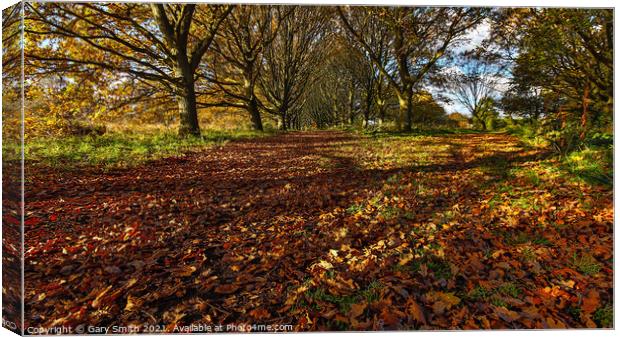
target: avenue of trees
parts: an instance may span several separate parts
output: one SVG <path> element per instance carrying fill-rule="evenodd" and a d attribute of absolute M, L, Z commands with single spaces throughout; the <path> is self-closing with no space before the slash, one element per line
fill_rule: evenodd
<path fill-rule="evenodd" d="M 201 4 L 78 3 L 26 3 L 24 10 L 26 97 L 30 133 L 50 135 L 68 130 L 67 124 L 119 122 L 158 123 L 176 127 L 180 136 L 199 135 L 202 116 L 236 115 L 237 121 L 259 131 L 267 127 L 284 129 L 320 128 L 350 125 L 363 128 L 387 127 L 404 131 L 417 127 L 462 125 L 467 117 L 471 126 L 485 130 L 500 124 L 528 123 L 545 132 L 582 139 L 594 130 L 610 130 L 613 104 L 613 11 L 605 9 L 515 9 L 402 7 L 209 5 Z M 490 33 L 472 50 L 462 50 L 469 36 L 482 26 Z M 460 107 L 462 115 L 448 115 L 441 102 L 447 99 Z M 6 12 L 2 19 L 7 23 L 20 11 Z"/>

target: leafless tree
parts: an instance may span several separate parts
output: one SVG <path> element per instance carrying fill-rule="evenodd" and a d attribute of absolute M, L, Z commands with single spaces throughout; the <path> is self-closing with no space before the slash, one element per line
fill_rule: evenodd
<path fill-rule="evenodd" d="M 498 81 L 497 75 L 493 68 L 482 62 L 475 60 L 469 60 L 458 68 L 459 70 L 449 74 L 449 82 L 455 98 L 457 102 L 464 106 L 472 116 L 473 119 L 484 128 L 486 127 L 485 119 L 487 110 L 490 108 L 489 104 L 494 93 L 497 89 Z"/>
<path fill-rule="evenodd" d="M 303 103 L 305 89 L 317 77 L 313 76 L 315 69 L 321 62 L 324 57 L 325 42 L 330 31 L 328 27 L 331 16 L 328 8 L 322 7 L 294 6 L 290 8 L 290 13 L 283 18 L 274 39 L 265 51 L 265 59 L 263 65 L 263 73 L 259 80 L 260 89 L 265 101 L 264 107 L 266 111 L 277 116 L 280 128 L 285 130 L 289 127 L 295 111 L 300 111 L 299 108 Z"/>
<path fill-rule="evenodd" d="M 223 23 L 214 45 L 213 62 L 208 63 L 212 71 L 206 72 L 208 80 L 215 85 L 220 93 L 221 100 L 209 103 L 209 105 L 238 107 L 247 110 L 251 118 L 254 130 L 263 130 L 261 115 L 259 109 L 261 104 L 256 94 L 256 86 L 263 61 L 263 54 L 275 37 L 282 17 L 286 15 L 286 9 L 279 7 L 272 6 L 238 5 Z"/>
<path fill-rule="evenodd" d="M 404 130 L 411 130 L 413 119 L 412 99 L 415 91 L 421 85 L 427 74 L 437 66 L 437 62 L 447 53 L 450 45 L 464 35 L 466 31 L 475 26 L 485 17 L 486 10 L 473 8 L 388 7 L 339 7 L 338 12 L 343 26 L 371 59 L 388 81 L 398 96 L 401 114 L 399 121 L 404 120 Z M 389 47 L 389 62 L 382 62 L 380 46 L 373 41 L 377 29 L 386 29 L 390 36 Z"/>

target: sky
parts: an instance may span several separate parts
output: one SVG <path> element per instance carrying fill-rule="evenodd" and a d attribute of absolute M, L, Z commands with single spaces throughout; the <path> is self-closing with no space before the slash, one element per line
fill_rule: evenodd
<path fill-rule="evenodd" d="M 463 42 L 453 48 L 453 50 L 456 54 L 475 49 L 490 33 L 490 22 L 485 21 L 469 32 L 465 37 Z M 455 97 L 446 88 L 440 88 L 434 87 L 429 89 L 434 96 L 442 95 L 450 98 L 453 102 L 446 102 L 440 101 L 439 104 L 442 105 L 448 114 L 455 112 L 458 112 L 465 115 L 470 116 L 466 108 L 456 101 Z M 499 79 L 500 82 L 499 89 L 506 86 L 508 79 L 506 78 Z M 445 71 L 450 72 L 459 71 L 458 66 L 449 66 Z"/>

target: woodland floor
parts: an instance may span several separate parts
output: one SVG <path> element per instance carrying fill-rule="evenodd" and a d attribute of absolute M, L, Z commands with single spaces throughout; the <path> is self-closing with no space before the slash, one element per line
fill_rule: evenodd
<path fill-rule="evenodd" d="M 103 170 L 92 167 L 69 170 L 27 167 L 26 198 L 27 202 L 25 283 L 27 327 L 153 325 L 150 332 L 174 330 L 192 324 L 291 324 L 294 330 L 450 329 L 612 327 L 613 190 L 572 179 L 554 168 L 547 153 L 520 147 L 517 139 L 498 134 L 450 134 L 434 136 L 388 135 L 364 136 L 341 132 L 296 132 L 271 137 L 233 141 L 217 148 L 152 162 L 134 168 Z"/>

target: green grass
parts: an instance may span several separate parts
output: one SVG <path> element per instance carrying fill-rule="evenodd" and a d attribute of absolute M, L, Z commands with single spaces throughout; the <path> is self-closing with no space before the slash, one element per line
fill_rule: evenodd
<path fill-rule="evenodd" d="M 202 149 L 236 139 L 257 137 L 270 134 L 251 131 L 203 131 L 203 135 L 199 137 L 178 137 L 174 132 L 152 133 L 108 133 L 101 136 L 70 136 L 54 138 L 38 138 L 27 140 L 25 147 L 25 156 L 27 161 L 39 162 L 46 165 L 69 167 L 91 165 L 100 165 L 105 167 L 126 166 L 131 166 L 151 160 Z M 19 146 L 15 144 L 5 144 L 3 151 L 12 152 L 19 151 Z"/>
<path fill-rule="evenodd" d="M 364 206 L 362 205 L 354 204 L 352 205 L 345 210 L 350 214 L 355 214 L 364 210 Z"/>
<path fill-rule="evenodd" d="M 538 211 L 542 208 L 537 204 L 536 199 L 526 196 L 522 196 L 518 198 L 511 200 L 511 206 L 513 207 L 517 207 L 523 210 L 528 211 Z"/>
<path fill-rule="evenodd" d="M 380 215 L 385 219 L 392 219 L 396 217 L 400 214 L 401 210 L 400 209 L 395 207 L 387 206 L 380 211 Z"/>
<path fill-rule="evenodd" d="M 572 261 L 573 266 L 582 273 L 586 275 L 593 275 L 597 273 L 601 270 L 601 266 L 593 256 L 586 254 L 577 257 L 576 252 L 573 256 Z"/>
<path fill-rule="evenodd" d="M 492 291 L 484 287 L 480 286 L 477 286 L 469 292 L 468 297 L 473 300 L 485 300 L 489 298 L 493 293 Z"/>
<path fill-rule="evenodd" d="M 581 180 L 591 184 L 597 184 L 601 185 L 612 186 L 613 182 L 613 147 L 603 148 L 587 148 L 583 150 L 573 152 L 564 157 L 561 164 L 562 168 L 569 172 L 576 177 Z"/>
<path fill-rule="evenodd" d="M 454 128 L 456 129 L 442 128 L 430 128 L 426 129 L 420 128 L 416 128 L 409 132 L 401 131 L 376 131 L 378 130 L 363 131 L 364 134 L 367 134 L 375 138 L 399 138 L 404 137 L 406 138 L 418 136 L 438 136 L 460 134 L 477 134 L 484 133 L 483 131 L 472 129 L 462 129 Z"/>
<path fill-rule="evenodd" d="M 508 282 L 503 284 L 497 289 L 499 293 L 515 298 L 519 298 L 521 294 L 521 289 L 515 284 L 511 282 Z"/>
<path fill-rule="evenodd" d="M 360 294 L 368 303 L 371 303 L 380 299 L 381 290 L 384 286 L 381 282 L 377 280 L 373 280 L 367 287 L 367 288 L 361 291 Z"/>
<path fill-rule="evenodd" d="M 315 301 L 329 302 L 338 306 L 340 311 L 345 313 L 349 311 L 352 304 L 359 303 L 365 300 L 369 303 L 375 302 L 380 299 L 381 290 L 384 286 L 378 280 L 373 280 L 366 288 L 358 291 L 350 295 L 339 296 L 328 293 L 325 289 L 320 287 L 315 289 L 309 290 L 305 293 L 307 297 Z M 314 309 L 321 310 L 322 308 L 316 302 L 314 308 Z M 309 304 L 300 302 L 302 306 Z"/>
<path fill-rule="evenodd" d="M 433 273 L 436 279 L 443 279 L 448 280 L 453 276 L 450 265 L 448 262 L 441 258 L 433 255 L 423 255 L 421 259 L 415 260 L 408 265 L 403 267 L 412 272 L 419 272 L 423 264 L 425 264 L 428 270 Z"/>
<path fill-rule="evenodd" d="M 600 326 L 598 327 L 607 328 L 611 328 L 613 325 L 613 307 L 608 305 L 602 308 L 597 309 L 594 313 L 593 316 L 594 321 Z"/>

